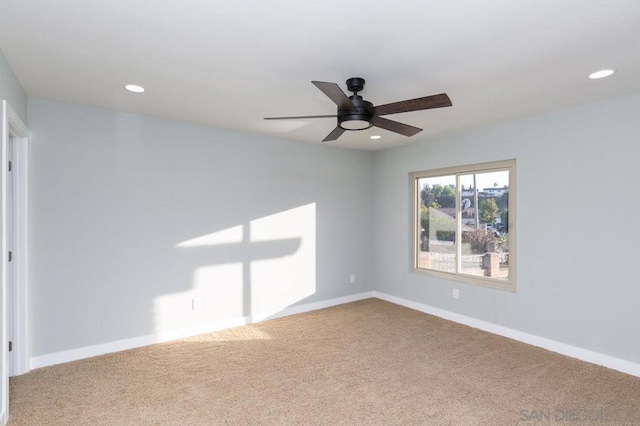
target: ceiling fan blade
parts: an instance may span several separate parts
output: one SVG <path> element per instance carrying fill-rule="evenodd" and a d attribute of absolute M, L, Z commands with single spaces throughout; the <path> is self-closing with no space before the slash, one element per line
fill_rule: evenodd
<path fill-rule="evenodd" d="M 424 97 L 387 104 L 374 107 L 374 115 L 378 116 L 383 115 L 407 112 L 452 106 L 452 103 L 447 94 L 443 93 L 441 94 L 433 95 Z"/>
<path fill-rule="evenodd" d="M 300 119 L 304 119 L 325 118 L 335 118 L 338 116 L 334 114 L 335 115 L 326 115 L 306 116 L 302 116 L 282 117 L 266 117 L 263 119 L 268 120 L 283 120 Z"/>
<path fill-rule="evenodd" d="M 418 133 L 423 130 L 423 129 L 412 126 L 395 121 L 386 119 L 381 117 L 373 116 L 371 122 L 374 126 L 410 137 Z"/>
<path fill-rule="evenodd" d="M 324 142 L 336 140 L 346 131 L 342 128 L 338 126 L 328 135 L 321 141 Z"/>
<path fill-rule="evenodd" d="M 344 110 L 353 111 L 357 111 L 357 109 L 352 102 L 336 83 L 325 82 L 315 81 L 311 82 L 334 102 L 340 109 Z"/>

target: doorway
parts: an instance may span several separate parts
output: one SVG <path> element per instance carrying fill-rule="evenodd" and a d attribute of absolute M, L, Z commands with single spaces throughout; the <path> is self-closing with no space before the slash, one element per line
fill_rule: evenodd
<path fill-rule="evenodd" d="M 13 344 L 15 340 L 15 305 L 16 287 L 14 266 L 15 262 L 13 261 L 14 253 L 14 243 L 15 237 L 14 216 L 15 192 L 13 174 L 15 136 L 10 131 L 6 147 L 7 157 L 6 192 L 6 230 L 7 264 L 6 274 L 7 300 L 7 331 L 8 349 L 7 353 L 8 361 L 8 374 L 10 377 L 15 375 L 14 367 Z"/>
<path fill-rule="evenodd" d="M 0 172 L 0 312 L 0 424 L 4 424 L 8 421 L 9 397 L 9 376 L 23 374 L 29 371 L 29 362 L 30 354 L 27 316 L 28 298 L 28 167 L 29 131 L 20 118 L 3 99 L 1 121 Z"/>

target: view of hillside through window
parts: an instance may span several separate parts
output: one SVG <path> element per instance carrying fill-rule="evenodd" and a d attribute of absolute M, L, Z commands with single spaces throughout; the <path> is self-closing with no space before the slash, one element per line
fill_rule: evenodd
<path fill-rule="evenodd" d="M 509 280 L 509 169 L 475 172 L 465 171 L 437 176 L 417 177 L 416 181 L 418 213 L 416 260 L 417 268 L 442 272 L 477 276 L 504 281 Z"/>

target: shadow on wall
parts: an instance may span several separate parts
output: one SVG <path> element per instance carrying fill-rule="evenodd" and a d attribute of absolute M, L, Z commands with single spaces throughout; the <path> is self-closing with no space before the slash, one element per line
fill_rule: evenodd
<path fill-rule="evenodd" d="M 311 302 L 353 294 L 368 284 L 364 266 L 370 257 L 372 219 L 365 214 L 370 200 L 370 155 L 315 146 L 134 115 L 35 99 L 29 108 L 33 134 L 32 281 L 32 325 L 33 357 L 153 334 L 177 331 L 253 315 L 268 315 L 303 301 Z M 358 284 L 348 284 L 351 273 L 358 273 Z"/>
<path fill-rule="evenodd" d="M 154 303 L 155 332 L 162 332 L 177 326 L 187 327 L 223 319 L 243 317 L 258 314 L 266 315 L 277 312 L 315 293 L 316 238 L 316 204 L 312 203 L 303 206 L 260 218 L 222 230 L 199 236 L 176 244 L 176 256 L 201 258 L 203 263 L 194 269 L 191 290 L 157 296 Z"/>

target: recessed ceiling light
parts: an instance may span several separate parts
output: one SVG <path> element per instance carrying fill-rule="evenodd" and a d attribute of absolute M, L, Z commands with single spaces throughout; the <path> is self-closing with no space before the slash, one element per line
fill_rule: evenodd
<path fill-rule="evenodd" d="M 593 73 L 589 75 L 590 80 L 591 79 L 597 79 L 604 78 L 610 76 L 614 74 L 615 70 L 609 69 L 605 69 Z"/>
<path fill-rule="evenodd" d="M 370 136 L 370 139 L 377 140 L 375 139 L 379 139 L 382 137 L 379 135 L 374 135 Z"/>
<path fill-rule="evenodd" d="M 145 91 L 145 89 L 139 85 L 129 84 L 125 86 L 126 91 L 127 90 L 136 93 L 141 93 Z"/>

